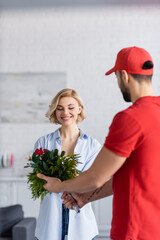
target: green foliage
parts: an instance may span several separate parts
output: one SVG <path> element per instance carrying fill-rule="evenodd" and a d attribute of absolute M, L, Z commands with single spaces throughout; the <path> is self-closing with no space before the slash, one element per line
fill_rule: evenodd
<path fill-rule="evenodd" d="M 47 176 L 58 178 L 62 181 L 74 178 L 76 175 L 80 174 L 80 171 L 76 169 L 77 164 L 81 162 L 78 161 L 79 155 L 71 153 L 72 154 L 67 155 L 66 156 L 64 151 L 62 151 L 61 155 L 58 155 L 58 151 L 57 149 L 53 150 L 48 150 L 40 148 L 40 150 L 38 149 L 34 152 L 32 156 L 28 161 L 27 166 L 26 164 L 25 168 L 31 167 L 34 171 L 27 175 L 28 179 L 29 188 L 31 189 L 33 199 L 35 200 L 37 198 L 41 197 L 41 200 L 43 200 L 44 196 L 49 192 L 43 188 L 43 185 L 47 182 L 37 177 L 37 173 L 41 173 Z"/>

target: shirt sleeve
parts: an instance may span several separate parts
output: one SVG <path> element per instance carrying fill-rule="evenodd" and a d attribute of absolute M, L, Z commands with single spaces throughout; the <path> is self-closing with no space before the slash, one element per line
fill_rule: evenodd
<path fill-rule="evenodd" d="M 105 140 L 104 147 L 105 147 L 118 155 L 125 157 L 129 157 L 132 152 L 138 147 L 141 142 L 143 138 L 143 136 L 141 128 L 139 124 L 135 118 L 129 114 L 124 111 L 119 113 L 114 117 L 114 118 L 112 123 L 109 129 L 109 133 Z"/>

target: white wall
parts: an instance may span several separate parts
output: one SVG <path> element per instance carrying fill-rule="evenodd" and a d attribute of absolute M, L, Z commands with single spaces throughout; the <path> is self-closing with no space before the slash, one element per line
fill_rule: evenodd
<path fill-rule="evenodd" d="M 115 113 L 128 105 L 124 103 L 117 86 L 114 74 L 108 77 L 103 74 L 114 65 L 116 54 L 123 47 L 136 45 L 147 49 L 153 57 L 155 64 L 155 72 L 153 82 L 156 95 L 160 93 L 160 83 L 159 79 L 160 73 L 160 33 L 159 29 L 160 19 L 160 5 L 143 5 L 139 4 L 133 5 L 120 5 L 99 4 L 99 6 L 94 4 L 71 6 L 64 5 L 58 6 L 38 8 L 38 7 L 13 8 L 13 1 L 9 1 L 11 8 L 5 6 L 4 0 L 0 12 L 0 72 L 6 73 L 11 72 L 17 73 L 22 72 L 65 72 L 67 75 L 67 86 L 76 89 L 84 99 L 85 111 L 88 117 L 80 126 L 89 134 L 95 137 L 103 144 L 108 128 Z M 23 166 L 25 161 L 24 156 L 31 150 L 34 143 L 38 137 L 55 129 L 57 127 L 52 125 L 33 124 L 2 124 L 0 127 L 0 150 L 10 150 L 14 152 L 16 157 L 16 169 Z"/>
<path fill-rule="evenodd" d="M 139 1 L 135 4 L 126 4 L 118 5 L 118 0 L 112 5 L 109 1 L 96 1 L 92 5 L 91 1 L 82 1 L 84 4 L 72 4 L 75 1 L 69 1 L 70 4 L 57 4 L 53 4 L 46 5 L 40 1 L 43 7 L 33 6 L 26 5 L 27 1 L 22 1 L 27 7 L 19 7 L 18 1 L 10 1 L 5 6 L 5 1 L 3 0 L 0 12 L 0 72 L 6 73 L 35 72 L 63 72 L 67 74 L 67 87 L 76 89 L 83 99 L 85 108 L 84 109 L 88 117 L 80 126 L 86 132 L 96 138 L 103 144 L 108 131 L 108 128 L 115 113 L 128 106 L 123 100 L 117 86 L 114 74 L 108 77 L 104 75 L 107 70 L 113 67 L 117 53 L 121 48 L 134 45 L 145 48 L 151 53 L 155 63 L 155 70 L 153 82 L 155 94 L 159 96 L 160 90 L 160 32 L 159 28 L 160 24 L 160 4 L 155 3 L 159 1 L 147 1 L 148 4 L 139 4 L 144 2 Z M 49 124 L 0 124 L 0 151 L 13 151 L 15 154 L 15 174 L 24 174 L 25 156 L 31 151 L 34 143 L 38 137 L 55 129 L 57 126 Z"/>

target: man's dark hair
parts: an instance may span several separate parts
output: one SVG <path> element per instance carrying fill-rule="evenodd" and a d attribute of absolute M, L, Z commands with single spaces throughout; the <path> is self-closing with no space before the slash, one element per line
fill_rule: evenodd
<path fill-rule="evenodd" d="M 154 75 L 144 75 L 134 74 L 130 74 L 133 78 L 139 82 L 139 83 L 143 81 L 152 81 L 152 76 Z"/>
<path fill-rule="evenodd" d="M 143 81 L 151 81 L 152 80 L 152 76 L 154 75 L 144 75 L 134 74 L 130 74 L 133 78 L 139 82 L 139 83 Z M 122 73 L 123 72 L 119 71 L 120 75 L 120 78 L 122 78 Z"/>

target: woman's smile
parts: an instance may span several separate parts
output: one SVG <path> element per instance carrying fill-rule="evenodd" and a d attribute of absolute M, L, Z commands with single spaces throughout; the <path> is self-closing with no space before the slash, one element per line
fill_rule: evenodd
<path fill-rule="evenodd" d="M 71 119 L 73 117 L 71 116 L 66 116 L 68 117 L 64 116 L 66 117 L 61 117 L 62 120 L 67 121 Z"/>

